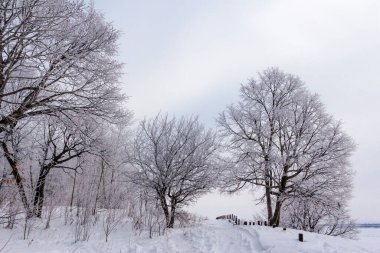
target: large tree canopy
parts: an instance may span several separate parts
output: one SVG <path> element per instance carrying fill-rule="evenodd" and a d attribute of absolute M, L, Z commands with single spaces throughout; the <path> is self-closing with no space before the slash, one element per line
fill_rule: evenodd
<path fill-rule="evenodd" d="M 0 38 L 0 131 L 2 132 L 24 118 L 37 115 L 64 113 L 68 111 L 80 111 L 100 116 L 108 117 L 115 114 L 115 103 L 123 97 L 119 94 L 116 84 L 120 73 L 120 65 L 116 60 L 116 41 L 119 33 L 109 24 L 104 21 L 101 15 L 92 8 L 81 1 L 55 0 L 32 0 L 28 1 L 16 0 L 9 1 L 1 1 Z"/>
<path fill-rule="evenodd" d="M 133 154 L 131 161 L 134 169 L 131 178 L 132 182 L 154 192 L 160 201 L 166 220 L 167 227 L 173 227 L 176 211 L 180 207 L 187 204 L 202 194 L 210 190 L 216 184 L 218 177 L 218 168 L 216 160 L 217 151 L 219 146 L 215 134 L 211 131 L 206 131 L 195 117 L 187 118 L 183 117 L 179 119 L 174 118 L 170 119 L 166 116 L 159 115 L 152 119 L 142 121 L 135 140 Z"/>
<path fill-rule="evenodd" d="M 247 183 L 262 187 L 265 192 L 263 196 L 267 206 L 268 221 L 272 224 L 278 225 L 280 221 L 280 215 L 286 201 L 297 197 L 310 198 L 323 196 L 322 192 L 331 191 L 336 193 L 345 192 L 350 188 L 351 176 L 348 160 L 354 148 L 351 138 L 342 131 L 341 123 L 334 120 L 325 110 L 318 96 L 307 91 L 299 78 L 290 74 L 286 74 L 275 68 L 270 68 L 260 74 L 258 79 L 253 79 L 241 87 L 241 98 L 239 103 L 231 105 L 221 114 L 218 120 L 222 135 L 224 136 L 233 161 L 238 166 L 232 166 L 226 177 L 226 185 L 232 191 L 237 190 Z"/>
<path fill-rule="evenodd" d="M 125 115 L 121 107 L 121 103 L 124 98 L 119 91 L 118 84 L 121 68 L 121 64 L 116 60 L 118 32 L 108 23 L 104 21 L 103 17 L 90 6 L 83 1 L 55 0 L 10 0 L 0 2 L 0 140 L 3 153 L 15 178 L 24 206 L 29 216 L 32 214 L 23 185 L 17 154 L 17 150 L 13 149 L 12 140 L 18 125 L 28 128 L 28 123 L 34 120 L 44 120 L 50 117 L 63 120 L 67 123 L 72 118 L 84 115 L 92 120 L 99 119 L 112 121 Z M 72 125 L 80 121 L 71 120 Z"/>

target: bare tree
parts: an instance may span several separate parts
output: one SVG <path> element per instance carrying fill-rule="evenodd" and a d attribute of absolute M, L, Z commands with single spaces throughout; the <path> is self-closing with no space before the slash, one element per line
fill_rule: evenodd
<path fill-rule="evenodd" d="M 317 197 L 299 197 L 292 199 L 285 204 L 283 209 L 282 222 L 285 226 L 297 229 L 313 232 L 336 236 L 341 236 L 351 238 L 355 238 L 358 231 L 355 223 L 349 215 L 347 208 L 347 193 L 343 192 L 339 195 L 326 193 Z"/>
<path fill-rule="evenodd" d="M 166 116 L 159 115 L 152 119 L 142 121 L 135 140 L 134 145 L 133 155 L 131 159 L 133 170 L 131 177 L 132 182 L 145 188 L 149 189 L 155 193 L 159 200 L 166 219 L 166 225 L 169 229 L 173 227 L 177 210 L 182 206 L 187 204 L 209 190 L 214 186 L 217 179 L 218 173 L 217 165 L 215 159 L 218 148 L 218 144 L 215 134 L 211 131 L 205 131 L 203 127 L 198 121 L 196 117 L 185 118 L 183 117 L 178 120 L 175 118 L 170 119 Z"/>
<path fill-rule="evenodd" d="M 299 78 L 282 72 L 275 68 L 271 68 L 260 74 L 258 80 L 251 79 L 248 84 L 241 87 L 241 99 L 238 104 L 229 106 L 220 116 L 218 120 L 223 136 L 234 160 L 226 178 L 226 185 L 230 191 L 235 191 L 247 184 L 252 184 L 263 188 L 265 192 L 263 196 L 267 206 L 268 222 L 272 225 L 279 225 L 283 204 L 289 199 L 300 196 L 313 197 L 324 191 L 328 191 L 332 188 L 341 189 L 346 185 L 350 185 L 351 175 L 348 160 L 354 148 L 352 140 L 343 132 L 339 123 L 326 113 L 318 96 L 308 92 Z M 335 179 L 340 175 L 348 175 L 343 182 Z"/>
<path fill-rule="evenodd" d="M 90 122 L 83 121 L 82 123 L 78 122 L 75 124 L 66 124 L 62 122 L 58 122 L 54 118 L 48 120 L 45 126 L 41 129 L 43 134 L 42 138 L 37 140 L 39 151 L 38 162 L 38 177 L 34 189 L 34 200 L 33 204 L 34 208 L 33 212 L 35 216 L 40 218 L 44 200 L 44 191 L 47 177 L 52 169 L 67 169 L 76 170 L 78 163 L 74 160 L 76 159 L 93 148 L 93 143 L 96 142 L 96 137 L 94 134 L 94 127 L 92 127 Z"/>
<path fill-rule="evenodd" d="M 3 149 L 7 151 L 6 156 L 10 164 L 16 164 L 23 181 L 21 185 L 18 185 L 19 192 L 23 192 L 24 197 L 23 203 L 27 203 L 26 211 L 40 218 L 43 204 L 45 187 L 48 176 L 53 169 L 75 170 L 78 165 L 77 159 L 86 152 L 93 151 L 97 138 L 96 125 L 88 118 L 84 116 L 80 117 L 73 117 L 69 120 L 64 121 L 55 117 L 39 117 L 40 121 L 26 124 L 13 129 L 12 134 L 8 135 L 9 140 L 3 142 Z M 26 192 L 26 189 L 31 189 L 31 193 Z"/>
<path fill-rule="evenodd" d="M 118 32 L 108 23 L 89 5 L 82 1 L 54 0 L 35 0 L 29 1 L 12 0 L 0 2 L 0 7 L 0 123 L 0 139 L 3 150 L 17 184 L 24 207 L 27 211 L 28 215 L 32 214 L 24 192 L 22 179 L 17 162 L 14 158 L 9 146 L 9 135 L 13 135 L 13 130 L 20 122 L 32 117 L 47 115 L 65 117 L 70 113 L 83 113 L 108 120 L 112 120 L 124 114 L 118 104 L 124 97 L 118 92 L 117 83 L 121 67 L 115 58 L 117 50 L 116 43 Z"/>

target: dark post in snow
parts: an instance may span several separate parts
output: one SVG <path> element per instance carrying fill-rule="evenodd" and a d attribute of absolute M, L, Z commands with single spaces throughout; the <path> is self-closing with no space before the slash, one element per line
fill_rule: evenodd
<path fill-rule="evenodd" d="M 248 225 L 247 221 L 244 221 L 243 225 Z"/>
<path fill-rule="evenodd" d="M 283 228 L 283 231 L 286 231 L 286 228 Z"/>
<path fill-rule="evenodd" d="M 299 241 L 302 242 L 303 242 L 303 234 L 301 233 L 299 233 L 298 236 Z"/>
<path fill-rule="evenodd" d="M 264 221 L 264 226 L 267 226 L 267 221 Z"/>

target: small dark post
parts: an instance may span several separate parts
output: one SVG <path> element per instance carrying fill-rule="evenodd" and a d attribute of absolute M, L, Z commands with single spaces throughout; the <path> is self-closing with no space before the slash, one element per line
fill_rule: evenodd
<path fill-rule="evenodd" d="M 240 219 L 238 219 L 238 225 L 240 225 Z"/>
<path fill-rule="evenodd" d="M 286 231 L 286 228 L 283 228 L 283 231 Z"/>
<path fill-rule="evenodd" d="M 251 222 L 249 222 L 249 225 L 251 225 Z"/>
<path fill-rule="evenodd" d="M 244 225 L 248 225 L 246 221 L 244 221 Z"/>
<path fill-rule="evenodd" d="M 236 216 L 235 217 L 235 224 L 238 224 L 238 220 Z"/>
<path fill-rule="evenodd" d="M 302 242 L 303 242 L 303 234 L 301 233 L 299 233 L 298 236 L 299 241 Z"/>
<path fill-rule="evenodd" d="M 267 221 L 264 221 L 264 226 L 267 226 Z"/>
<path fill-rule="evenodd" d="M 276 228 L 276 225 L 271 226 L 274 228 Z"/>
<path fill-rule="evenodd" d="M 255 225 L 255 222 L 252 222 L 252 225 Z"/>

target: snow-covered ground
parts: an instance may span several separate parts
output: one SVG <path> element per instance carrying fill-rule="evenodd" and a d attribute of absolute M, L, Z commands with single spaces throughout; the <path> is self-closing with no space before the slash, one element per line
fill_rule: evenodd
<path fill-rule="evenodd" d="M 359 229 L 360 233 L 359 232 L 358 242 L 362 245 L 364 245 L 372 250 L 372 252 L 380 252 L 380 227 L 378 228 L 361 228 Z"/>
<path fill-rule="evenodd" d="M 279 253 L 295 252 L 316 253 L 343 253 L 380 252 L 380 229 L 368 228 L 361 229 L 360 240 L 353 240 L 327 236 L 304 232 L 305 242 L 299 242 L 297 238 L 300 231 L 288 229 L 284 231 L 280 228 L 276 228 L 257 226 L 234 226 L 226 221 L 206 221 L 201 225 L 189 228 L 180 228 L 172 230 L 164 235 L 150 239 L 133 232 L 128 225 L 121 227 L 111 235 L 108 243 L 105 242 L 101 226 L 92 229 L 89 241 L 73 243 L 73 228 L 69 226 L 53 226 L 49 229 L 33 229 L 28 240 L 22 240 L 22 227 L 12 230 L 0 228 L 0 252 L 15 253 L 23 252 L 28 253 L 107 253 L 174 253 L 178 252 L 185 253 L 204 253 L 221 252 L 232 253 L 246 252 L 252 253 L 256 252 Z"/>

